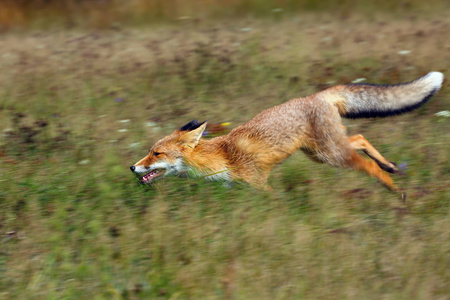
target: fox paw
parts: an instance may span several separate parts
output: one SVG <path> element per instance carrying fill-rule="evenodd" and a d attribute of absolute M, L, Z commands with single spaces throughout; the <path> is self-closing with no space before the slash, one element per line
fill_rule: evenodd
<path fill-rule="evenodd" d="M 383 164 L 379 164 L 380 168 L 381 168 L 385 171 L 393 174 L 397 174 L 402 175 L 404 174 L 400 169 L 394 162 L 390 162 L 390 164 L 389 165 Z"/>

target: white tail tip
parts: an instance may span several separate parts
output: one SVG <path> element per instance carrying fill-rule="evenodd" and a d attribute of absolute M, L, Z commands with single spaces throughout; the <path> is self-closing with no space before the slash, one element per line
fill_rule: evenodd
<path fill-rule="evenodd" d="M 441 88 L 444 78 L 444 77 L 443 73 L 439 72 L 431 72 L 426 75 L 425 76 L 425 77 L 431 84 L 433 88 L 433 89 L 438 90 Z"/>

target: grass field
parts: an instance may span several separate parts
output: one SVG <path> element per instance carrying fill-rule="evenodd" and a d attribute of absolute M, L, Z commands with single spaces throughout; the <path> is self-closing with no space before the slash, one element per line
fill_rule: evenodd
<path fill-rule="evenodd" d="M 405 115 L 383 119 L 344 120 L 350 134 L 361 133 L 387 158 L 402 166 L 406 174 L 393 178 L 409 195 L 404 204 L 373 179 L 354 171 L 333 168 L 312 162 L 299 152 L 274 170 L 270 179 L 274 192 L 262 193 L 240 183 L 228 190 L 219 183 L 173 178 L 158 182 L 155 188 L 140 187 L 128 168 L 144 155 L 153 142 L 193 119 L 208 120 L 212 123 L 232 122 L 231 128 L 244 123 L 260 111 L 294 97 L 305 96 L 333 85 L 349 83 L 359 78 L 374 83 L 396 83 L 412 80 L 431 71 L 440 71 L 450 77 L 450 12 L 442 11 L 428 16 L 369 19 L 356 15 L 335 17 L 324 14 L 291 15 L 277 18 L 247 18 L 212 21 L 180 20 L 176 23 L 143 27 L 115 27 L 105 30 L 76 29 L 43 31 L 30 29 L 2 33 L 0 39 L 0 122 L 0 299 L 450 299 L 450 263 L 450 119 L 440 112 L 450 109 L 450 86 L 447 78 L 440 93 L 422 108 Z"/>

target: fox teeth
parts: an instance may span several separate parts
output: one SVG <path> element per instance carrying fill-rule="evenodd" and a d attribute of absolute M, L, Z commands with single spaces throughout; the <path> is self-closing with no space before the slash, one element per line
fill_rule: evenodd
<path fill-rule="evenodd" d="M 160 170 L 153 170 L 148 173 L 141 178 L 141 181 L 145 183 L 148 183 L 152 181 L 154 177 L 158 177 L 162 171 Z"/>

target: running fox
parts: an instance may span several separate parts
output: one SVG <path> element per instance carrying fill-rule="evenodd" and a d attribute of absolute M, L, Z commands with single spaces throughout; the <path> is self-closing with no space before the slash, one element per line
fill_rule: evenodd
<path fill-rule="evenodd" d="M 147 155 L 130 168 L 140 179 L 141 183 L 148 184 L 159 178 L 169 175 L 178 175 L 187 171 L 214 180 L 222 179 L 227 181 L 242 180 L 258 188 L 270 189 L 267 182 L 270 171 L 277 165 L 299 149 L 314 161 L 337 167 L 350 168 L 364 172 L 371 176 L 376 177 L 380 182 L 393 191 L 399 191 L 387 173 L 399 173 L 398 165 L 385 159 L 361 134 L 348 137 L 339 117 L 358 118 L 385 117 L 404 113 L 417 108 L 429 100 L 441 87 L 444 77 L 441 72 L 431 72 L 426 75 L 411 82 L 395 85 L 353 84 L 335 86 L 304 98 L 296 98 L 282 104 L 263 111 L 247 123 L 236 128 L 226 135 L 210 139 L 201 139 L 207 123 L 194 120 L 159 141 L 152 147 Z M 363 150 L 372 160 L 363 159 L 355 150 Z"/>

